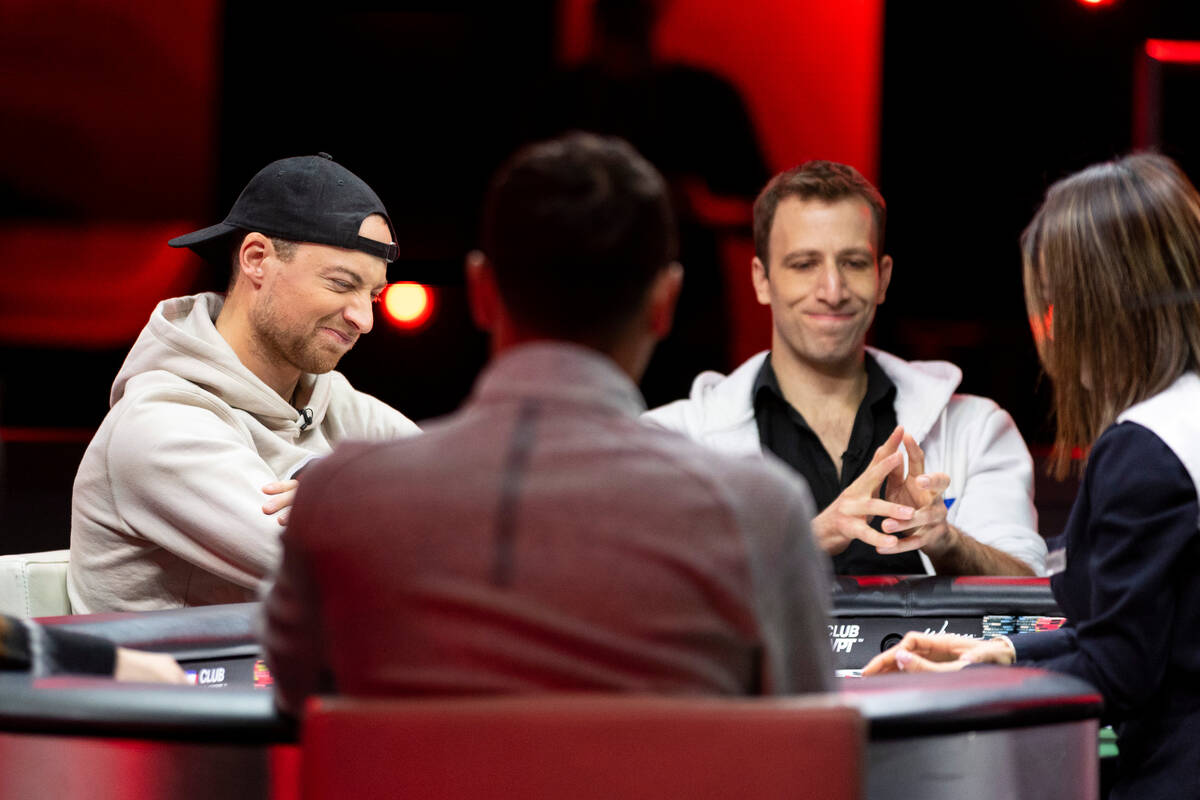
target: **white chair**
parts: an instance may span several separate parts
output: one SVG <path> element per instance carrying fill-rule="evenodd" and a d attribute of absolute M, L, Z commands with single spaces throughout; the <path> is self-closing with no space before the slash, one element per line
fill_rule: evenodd
<path fill-rule="evenodd" d="M 67 590 L 67 573 L 69 550 L 60 550 L 0 556 L 0 613 L 27 618 L 66 615 L 71 613 Z"/>

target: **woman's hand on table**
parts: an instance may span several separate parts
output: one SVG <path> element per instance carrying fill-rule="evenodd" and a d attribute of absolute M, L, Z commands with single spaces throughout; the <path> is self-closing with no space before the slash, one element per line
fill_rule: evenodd
<path fill-rule="evenodd" d="M 862 675 L 866 676 L 899 672 L 947 672 L 956 671 L 971 664 L 991 663 L 1010 666 L 1015 660 L 1015 651 L 1010 641 L 1005 637 L 983 640 L 952 634 L 927 634 L 910 632 L 895 646 L 873 658 L 863 670 Z"/>

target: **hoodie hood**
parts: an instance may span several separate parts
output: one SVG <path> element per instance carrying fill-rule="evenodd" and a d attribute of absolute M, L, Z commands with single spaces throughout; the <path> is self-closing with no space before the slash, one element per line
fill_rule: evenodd
<path fill-rule="evenodd" d="M 938 361 L 908 362 L 888 353 L 868 347 L 867 351 L 897 388 L 896 414 L 898 422 L 919 441 L 929 433 L 961 382 L 962 371 L 950 362 Z M 762 351 L 734 370 L 728 377 L 716 372 L 703 372 L 695 379 L 690 395 L 696 409 L 703 409 L 703 428 L 715 434 L 735 430 L 752 423 L 754 413 L 750 398 L 754 382 L 769 351 Z M 650 412 L 652 420 L 656 412 Z"/>
<path fill-rule="evenodd" d="M 956 365 L 945 361 L 906 361 L 888 353 L 869 347 L 867 352 L 896 386 L 897 391 L 895 407 L 898 423 L 918 441 L 924 439 L 949 403 L 962 380 L 962 372 Z"/>
<path fill-rule="evenodd" d="M 229 406 L 247 412 L 271 429 L 283 429 L 298 425 L 298 411 L 245 366 L 214 326 L 224 302 L 223 296 L 214 292 L 160 301 L 130 351 L 116 377 L 110 395 L 110 407 L 119 401 L 139 376 L 153 372 L 167 372 L 221 398 Z M 314 422 L 319 423 L 329 405 L 331 390 L 329 375 L 303 374 L 300 382 L 312 389 L 307 408 L 312 410 Z"/>

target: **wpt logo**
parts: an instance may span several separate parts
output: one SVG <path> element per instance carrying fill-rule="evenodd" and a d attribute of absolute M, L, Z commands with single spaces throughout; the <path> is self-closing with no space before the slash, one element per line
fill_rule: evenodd
<path fill-rule="evenodd" d="M 831 645 L 833 653 L 850 653 L 854 645 L 865 641 L 859 637 L 860 630 L 860 625 L 828 625 Z"/>
<path fill-rule="evenodd" d="M 223 683 L 225 680 L 225 668 L 219 666 L 218 668 L 204 669 L 199 670 L 198 681 L 199 685 L 207 685 Z"/>

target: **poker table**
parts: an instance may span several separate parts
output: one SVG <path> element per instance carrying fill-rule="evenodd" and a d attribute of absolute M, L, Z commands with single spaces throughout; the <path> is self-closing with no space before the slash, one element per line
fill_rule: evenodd
<path fill-rule="evenodd" d="M 906 576 L 836 576 L 832 593 L 832 618 L 828 629 L 836 668 L 840 675 L 854 675 L 875 655 L 899 642 L 907 631 L 945 632 L 977 637 L 1054 629 L 1063 624 L 1064 620 L 1050 590 L 1048 578 Z"/>
<path fill-rule="evenodd" d="M 148 686 L 77 677 L 34 678 L 20 673 L 0 673 L 0 764 L 15 765 L 0 771 L 0 800 L 19 797 L 158 798 L 294 798 L 299 796 L 297 725 L 275 712 L 269 674 L 262 668 L 255 634 L 256 603 L 169 611 L 51 618 L 43 623 L 103 636 L 119 644 L 173 654 L 195 678 L 197 686 Z M 977 667 L 952 675 L 900 675 L 868 679 L 842 678 L 841 697 L 859 708 L 868 725 L 867 796 L 871 798 L 912 797 L 935 798 L 1096 797 L 1098 782 L 1096 738 L 1100 699 L 1092 687 L 1071 677 L 1030 669 Z M 840 583 L 835 598 L 835 626 L 888 615 L 924 626 L 932 616 L 898 614 L 900 604 L 915 610 L 914 595 L 941 594 L 918 580 L 866 586 L 862 605 L 843 597 L 852 587 Z M 970 603 L 953 610 L 971 620 Z M 1035 607 L 1004 605 L 1005 612 Z M 864 622 L 860 624 L 860 638 L 868 639 Z M 963 592 L 945 591 L 961 600 Z"/>

